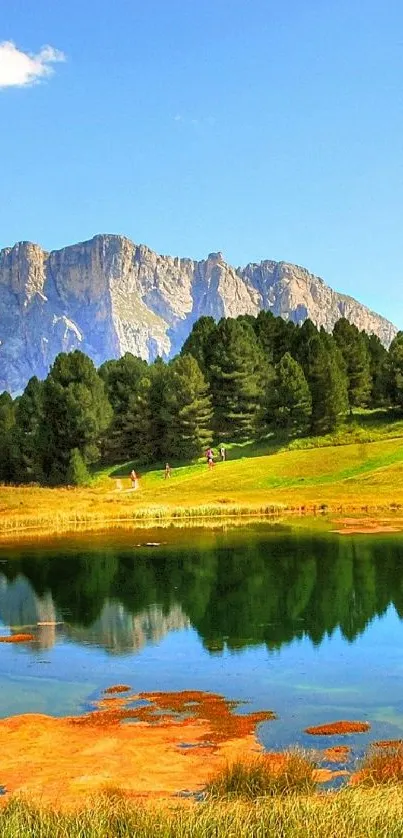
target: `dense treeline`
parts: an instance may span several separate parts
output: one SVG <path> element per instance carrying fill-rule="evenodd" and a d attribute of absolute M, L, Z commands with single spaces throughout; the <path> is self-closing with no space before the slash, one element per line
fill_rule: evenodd
<path fill-rule="evenodd" d="M 167 364 L 159 357 L 151 364 L 128 353 L 120 359 L 107 361 L 97 370 L 91 360 L 81 352 L 61 353 L 56 359 L 45 381 L 31 378 L 22 396 L 13 400 L 7 392 L 0 395 L 0 480 L 20 483 L 34 481 L 50 485 L 83 484 L 88 480 L 88 466 L 102 459 L 111 462 L 134 460 L 140 463 L 192 460 L 214 441 L 253 439 L 278 427 L 295 434 L 332 432 L 356 407 L 403 406 L 403 332 L 397 335 L 388 352 L 377 337 L 360 331 L 343 318 L 336 323 L 332 335 L 318 329 L 309 319 L 300 327 L 263 311 L 255 318 L 246 314 L 235 319 L 224 318 L 217 323 L 210 317 L 202 317 L 196 322 L 179 355 Z"/>

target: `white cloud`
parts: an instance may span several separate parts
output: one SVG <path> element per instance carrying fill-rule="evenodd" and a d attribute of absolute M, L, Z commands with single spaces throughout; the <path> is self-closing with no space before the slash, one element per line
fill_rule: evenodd
<path fill-rule="evenodd" d="M 172 118 L 175 122 L 184 124 L 185 125 L 190 125 L 195 127 L 200 126 L 216 126 L 216 118 L 211 116 L 197 117 L 190 118 L 190 116 L 183 115 L 178 113 Z"/>
<path fill-rule="evenodd" d="M 49 45 L 43 46 L 38 54 L 32 55 L 19 50 L 12 41 L 5 41 L 0 43 L 0 88 L 16 86 L 29 86 L 49 76 L 53 73 L 52 63 L 65 61 L 65 57 L 63 53 Z"/>

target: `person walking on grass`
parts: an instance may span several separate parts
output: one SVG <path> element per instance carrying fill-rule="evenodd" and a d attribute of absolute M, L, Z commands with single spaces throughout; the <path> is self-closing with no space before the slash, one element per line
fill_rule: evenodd
<path fill-rule="evenodd" d="M 169 479 L 171 476 L 171 468 L 169 464 L 170 463 L 166 463 L 165 470 L 165 479 Z"/>
<path fill-rule="evenodd" d="M 226 459 L 226 450 L 223 444 L 221 444 L 219 451 L 221 460 L 223 463 Z"/>
<path fill-rule="evenodd" d="M 212 469 L 214 465 L 214 453 L 210 446 L 206 451 L 205 454 L 207 460 L 207 464 L 209 469 Z"/>
<path fill-rule="evenodd" d="M 130 474 L 130 475 L 132 490 L 134 490 L 138 489 L 138 477 L 134 469 L 133 468 Z"/>

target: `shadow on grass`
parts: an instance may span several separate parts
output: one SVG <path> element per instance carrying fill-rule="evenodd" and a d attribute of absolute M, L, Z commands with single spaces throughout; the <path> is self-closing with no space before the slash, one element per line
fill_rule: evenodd
<path fill-rule="evenodd" d="M 226 461 L 234 461 L 246 458 L 253 458 L 266 456 L 277 453 L 283 449 L 290 441 L 304 437 L 293 433 L 279 432 L 275 434 L 271 433 L 264 437 L 257 440 L 250 440 L 225 444 L 226 456 Z M 112 467 L 109 476 L 114 478 L 129 477 L 131 470 L 135 469 L 139 476 L 158 471 L 163 474 L 165 469 L 165 462 L 154 462 L 150 464 L 144 464 L 137 458 Z M 193 461 L 172 458 L 169 462 L 172 469 L 189 468 L 206 465 L 206 458 L 203 456 Z M 224 443 L 213 443 L 212 447 L 216 464 L 220 464 L 219 447 Z"/>
<path fill-rule="evenodd" d="M 257 439 L 235 442 L 219 442 L 215 440 L 212 446 L 215 456 L 215 462 L 220 463 L 219 448 L 223 444 L 226 450 L 226 461 L 235 461 L 248 458 L 255 458 L 273 455 L 285 450 L 289 447 L 296 450 L 320 447 L 327 445 L 344 445 L 358 440 L 351 439 L 355 430 L 372 431 L 381 431 L 382 427 L 386 429 L 395 422 L 403 421 L 403 412 L 393 408 L 385 408 L 374 410 L 355 409 L 352 415 L 345 416 L 345 420 L 335 432 L 324 437 L 318 437 L 312 436 L 308 433 L 297 433 L 293 430 L 281 429 L 272 429 L 264 436 Z M 122 478 L 129 477 L 133 468 L 140 477 L 153 472 L 160 472 L 163 478 L 165 467 L 165 462 L 142 463 L 138 457 L 118 465 L 110 464 L 109 478 Z M 176 470 L 206 465 L 205 457 L 201 456 L 198 460 L 192 461 L 171 458 L 170 463 L 171 469 Z M 99 471 L 99 464 L 94 470 L 94 477 Z M 108 464 L 104 463 L 104 471 L 108 469 Z"/>

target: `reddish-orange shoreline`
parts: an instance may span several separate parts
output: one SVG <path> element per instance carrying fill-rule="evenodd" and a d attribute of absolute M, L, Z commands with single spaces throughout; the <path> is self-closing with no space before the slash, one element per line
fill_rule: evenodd
<path fill-rule="evenodd" d="M 237 714 L 238 703 L 227 701 L 219 695 L 188 691 L 181 693 L 164 693 L 106 696 L 94 705 L 94 711 L 82 716 L 61 719 L 32 713 L 0 720 L 1 781 L 7 792 L 0 799 L 4 804 L 11 793 L 26 794 L 32 801 L 67 809 L 81 804 L 87 797 L 111 787 L 118 788 L 126 795 L 144 799 L 167 798 L 183 790 L 196 791 L 204 786 L 211 775 L 233 760 L 255 755 L 262 751 L 254 733 L 259 722 L 275 718 L 271 711 L 247 714 Z"/>
<path fill-rule="evenodd" d="M 306 728 L 304 732 L 311 735 L 318 735 L 325 736 L 366 732 L 370 729 L 370 724 L 367 722 L 341 720 L 327 724 Z"/>

